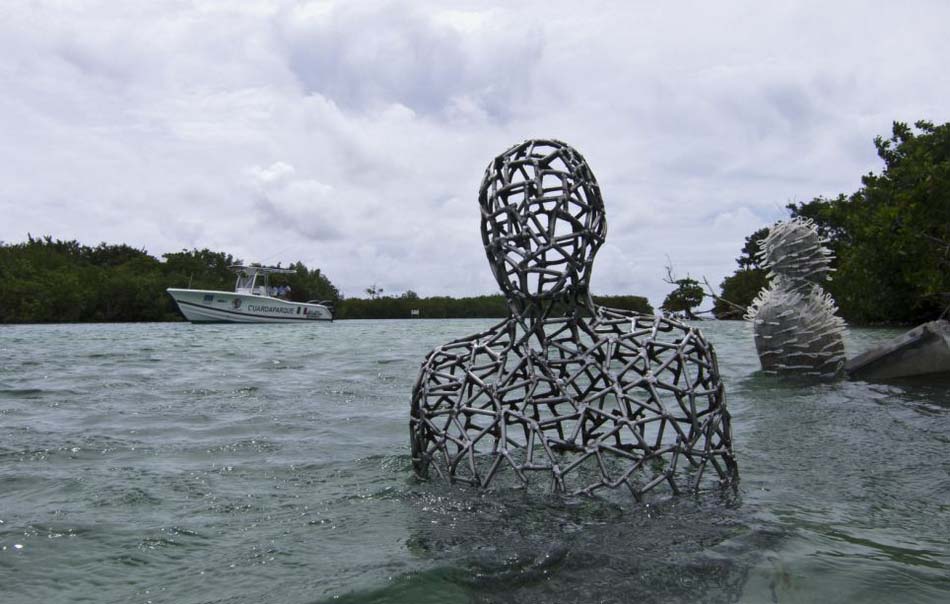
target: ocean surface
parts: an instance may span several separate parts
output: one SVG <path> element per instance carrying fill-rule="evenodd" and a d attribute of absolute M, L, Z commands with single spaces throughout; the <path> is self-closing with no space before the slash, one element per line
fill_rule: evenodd
<path fill-rule="evenodd" d="M 491 325 L 483 320 L 341 321 L 330 324 L 196 326 L 184 323 L 97 325 L 0 326 L 0 602 L 310 603 L 315 602 L 950 602 L 950 383 L 795 383 L 759 373 L 749 325 L 736 322 L 705 322 L 700 325 L 716 347 L 725 381 L 741 478 L 738 488 L 636 504 L 622 491 L 576 498 L 510 490 L 487 491 L 413 479 L 408 452 L 409 396 L 422 358 L 432 347 Z M 894 330 L 850 330 L 849 356 L 899 332 Z"/>

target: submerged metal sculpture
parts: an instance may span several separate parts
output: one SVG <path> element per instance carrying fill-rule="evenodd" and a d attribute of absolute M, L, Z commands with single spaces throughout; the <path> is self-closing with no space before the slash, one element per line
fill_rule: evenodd
<path fill-rule="evenodd" d="M 762 291 L 749 307 L 745 318 L 754 322 L 755 344 L 763 369 L 774 373 L 832 378 L 840 375 L 845 362 L 844 321 L 836 315 L 837 309 L 834 299 L 820 287 L 829 272 L 832 256 L 811 220 L 797 218 L 772 226 L 766 238 L 760 241 L 759 262 L 769 273 L 770 285 Z"/>
<path fill-rule="evenodd" d="M 532 476 L 542 476 L 556 492 L 589 493 L 601 488 L 627 486 L 636 498 L 664 484 L 672 493 L 699 488 L 709 476 L 722 484 L 738 476 L 731 445 L 730 421 L 714 350 L 697 329 L 669 319 L 600 307 L 590 300 L 589 281 L 593 260 L 607 233 L 604 207 L 599 187 L 585 159 L 572 147 L 555 140 L 529 140 L 504 152 L 489 164 L 479 191 L 482 237 L 491 268 L 508 302 L 510 317 L 488 330 L 436 348 L 426 357 L 412 395 L 410 428 L 413 465 L 419 477 L 431 474 L 484 487 L 503 474 L 528 487 Z"/>

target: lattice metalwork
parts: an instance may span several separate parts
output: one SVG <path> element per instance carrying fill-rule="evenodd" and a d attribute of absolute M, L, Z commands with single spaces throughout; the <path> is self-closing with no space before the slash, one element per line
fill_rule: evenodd
<path fill-rule="evenodd" d="M 772 226 L 767 237 L 760 241 L 759 261 L 769 271 L 770 285 L 762 291 L 749 307 L 746 318 L 754 322 L 754 339 L 763 370 L 774 373 L 832 378 L 840 374 L 845 363 L 844 322 L 837 314 L 837 307 L 832 297 L 820 287 L 831 270 L 832 253 L 824 244 L 813 222 L 807 219 L 798 218 Z"/>
<path fill-rule="evenodd" d="M 510 317 L 486 331 L 440 346 L 427 356 L 413 392 L 410 427 L 413 464 L 418 476 L 435 475 L 484 487 L 500 479 L 527 486 L 541 482 L 556 491 L 588 494 L 601 488 L 626 486 L 638 498 L 662 484 L 672 492 L 697 489 L 708 480 L 730 482 L 738 475 L 731 447 L 730 420 L 714 351 L 699 330 L 672 320 L 595 306 L 590 298 L 588 285 L 593 258 L 607 231 L 599 186 L 582 155 L 560 141 L 534 140 L 512 147 L 489 164 L 480 191 L 482 236 L 489 262 L 509 305 Z"/>
<path fill-rule="evenodd" d="M 556 297 L 567 289 L 577 289 L 587 281 L 594 256 L 604 240 L 606 229 L 604 206 L 599 187 L 584 158 L 574 149 L 560 142 L 531 140 L 515 146 L 496 158 L 487 168 L 479 193 L 482 219 L 481 233 L 490 264 L 504 294 L 510 298 L 520 299 Z"/>

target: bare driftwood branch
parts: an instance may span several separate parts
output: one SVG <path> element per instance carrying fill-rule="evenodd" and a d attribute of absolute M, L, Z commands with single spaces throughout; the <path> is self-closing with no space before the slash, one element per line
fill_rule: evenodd
<path fill-rule="evenodd" d="M 743 314 L 746 312 L 746 308 L 738 304 L 732 302 L 716 294 L 714 290 L 708 280 L 704 275 L 703 278 L 703 282 L 707 291 L 708 295 L 713 298 L 717 301 L 721 301 L 727 304 Z"/>
<path fill-rule="evenodd" d="M 666 273 L 666 278 L 663 279 L 663 281 L 670 285 L 677 285 L 677 281 L 674 274 L 672 262 L 670 257 L 667 253 L 666 257 L 667 259 L 667 263 L 665 267 Z"/>
<path fill-rule="evenodd" d="M 950 241 L 948 241 L 929 235 L 925 233 L 919 233 L 919 237 L 920 236 L 933 242 L 944 246 L 950 249 Z"/>

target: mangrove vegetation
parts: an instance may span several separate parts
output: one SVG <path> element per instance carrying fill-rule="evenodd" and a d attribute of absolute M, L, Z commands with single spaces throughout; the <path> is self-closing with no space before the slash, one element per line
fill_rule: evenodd
<path fill-rule="evenodd" d="M 235 276 L 229 267 L 242 262 L 230 254 L 203 249 L 164 254 L 160 260 L 139 249 L 123 244 L 114 245 L 103 243 L 93 247 L 74 242 L 28 236 L 27 242 L 0 245 L 0 323 L 102 322 L 178 321 L 183 319 L 165 288 L 178 287 L 233 291 Z M 507 316 L 507 306 L 502 295 L 466 297 L 420 297 L 413 291 L 386 296 L 374 285 L 367 291 L 369 298 L 343 298 L 338 289 L 320 269 L 312 269 L 299 262 L 288 265 L 295 273 L 271 275 L 271 286 L 290 285 L 290 298 L 295 301 L 321 300 L 332 304 L 336 319 L 424 318 L 499 318 Z M 651 314 L 653 310 L 646 298 L 639 296 L 594 297 L 599 304 Z"/>

